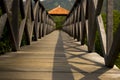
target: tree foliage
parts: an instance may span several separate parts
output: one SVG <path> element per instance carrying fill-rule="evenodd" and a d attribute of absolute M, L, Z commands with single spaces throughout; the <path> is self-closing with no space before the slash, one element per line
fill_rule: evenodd
<path fill-rule="evenodd" d="M 63 25 L 63 21 L 65 20 L 66 16 L 54 16 L 51 18 L 53 18 L 56 24 L 56 29 L 61 29 Z"/>
<path fill-rule="evenodd" d="M 113 26 L 114 24 L 113 32 L 115 33 L 117 29 L 119 24 L 120 24 L 120 11 L 116 10 L 115 9 L 113 13 L 114 13 L 113 19 L 114 23 Z"/>
<path fill-rule="evenodd" d="M 5 54 L 3 53 L 8 52 L 12 50 L 10 40 L 10 35 L 8 35 L 9 33 L 7 26 L 8 25 L 6 25 L 3 32 L 2 37 L 0 40 L 0 54 Z"/>

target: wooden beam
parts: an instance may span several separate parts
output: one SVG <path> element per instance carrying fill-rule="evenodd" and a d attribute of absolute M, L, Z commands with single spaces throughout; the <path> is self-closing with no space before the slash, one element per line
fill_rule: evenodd
<path fill-rule="evenodd" d="M 120 40 L 120 24 L 116 32 L 114 37 L 112 46 L 110 50 L 109 55 L 106 55 L 105 58 L 105 65 L 108 67 L 112 68 L 114 65 L 120 51 L 120 44 L 119 46 Z"/>
<path fill-rule="evenodd" d="M 80 10 L 81 17 L 81 45 L 84 45 L 85 43 L 86 31 L 86 23 L 85 25 L 86 21 L 86 8 L 87 4 L 86 6 L 86 0 L 82 1 L 81 2 L 80 6 L 81 4 L 81 12 Z"/>
<path fill-rule="evenodd" d="M 0 18 L 0 39 L 2 36 L 2 34 L 7 20 L 7 14 L 3 14 Z"/>
<path fill-rule="evenodd" d="M 102 18 L 102 16 L 100 14 L 97 18 L 97 21 L 98 31 L 100 35 L 101 44 L 102 44 L 103 55 L 107 54 L 106 53 L 106 34 L 103 21 Z"/>
<path fill-rule="evenodd" d="M 13 33 L 15 34 L 13 34 L 15 38 L 17 49 L 17 50 L 20 48 L 19 43 L 19 0 L 13 0 L 12 7 L 12 23 L 11 21 L 12 25 L 13 26 L 11 26 L 13 30 Z"/>
<path fill-rule="evenodd" d="M 35 23 L 34 28 L 35 28 L 35 32 L 34 37 L 35 35 L 35 41 L 39 40 L 38 39 L 38 35 L 39 37 L 38 33 L 39 35 L 39 29 L 38 31 L 39 27 L 38 24 L 39 26 L 38 20 L 39 16 L 38 11 L 39 13 L 39 1 L 37 1 L 34 8 L 34 13 L 33 11 L 34 15 L 34 19 Z"/>
<path fill-rule="evenodd" d="M 107 0 L 107 13 L 106 11 L 107 15 L 107 37 L 106 35 L 107 43 L 107 53 L 108 55 L 111 48 L 113 40 L 113 0 Z"/>

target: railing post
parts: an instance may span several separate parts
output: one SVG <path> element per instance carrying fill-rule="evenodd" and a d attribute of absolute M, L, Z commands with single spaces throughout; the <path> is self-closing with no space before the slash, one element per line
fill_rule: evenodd
<path fill-rule="evenodd" d="M 77 25 L 78 33 L 77 40 L 80 41 L 81 33 L 80 35 L 81 31 L 80 18 L 81 15 L 80 12 L 81 14 L 80 9 L 81 7 L 79 2 L 78 4 L 78 11 L 77 15 L 78 13 L 77 21 Z"/>
<path fill-rule="evenodd" d="M 86 31 L 86 23 L 85 25 L 86 21 L 86 0 L 82 0 L 84 1 L 81 1 L 81 45 L 84 45 L 85 43 Z"/>
<path fill-rule="evenodd" d="M 113 39 L 113 0 L 107 0 L 107 12 L 106 10 L 107 16 L 107 37 L 106 35 L 107 39 L 107 54 L 109 54 L 110 49 L 112 45 Z"/>
<path fill-rule="evenodd" d="M 45 11 L 43 9 L 42 14 L 42 19 L 43 23 L 42 28 L 42 37 L 46 36 L 45 35 Z"/>
<path fill-rule="evenodd" d="M 34 19 L 35 23 L 35 41 L 39 40 L 38 39 L 38 35 L 39 37 L 38 32 L 39 34 L 38 28 L 39 30 L 39 24 L 38 20 L 39 16 L 38 11 L 39 13 L 39 2 L 40 1 L 36 0 L 34 10 L 34 17 L 35 21 Z"/>
<path fill-rule="evenodd" d="M 71 17 L 72 19 L 71 15 L 70 15 L 68 23 L 70 24 L 68 25 L 69 27 L 70 32 L 69 35 L 72 36 L 72 28 L 71 24 L 72 20 Z"/>
<path fill-rule="evenodd" d="M 46 34 L 46 28 L 47 28 L 46 24 L 47 16 L 46 18 L 47 15 L 45 9 L 44 11 L 44 37 Z"/>
<path fill-rule="evenodd" d="M 19 49 L 20 48 L 19 43 L 19 0 L 13 0 L 12 7 L 12 20 L 11 24 L 12 23 L 11 27 L 13 30 L 12 29 L 13 33 L 12 31 L 13 34 L 13 38 L 14 37 L 16 43 L 12 45 L 16 45 L 16 47 L 13 47 L 14 52 L 15 51 Z"/>
<path fill-rule="evenodd" d="M 39 15 L 39 23 L 40 21 L 39 30 L 39 37 L 41 40 L 42 35 L 41 31 L 42 27 L 41 29 L 42 24 L 41 26 L 42 22 L 42 10 L 40 6 Z"/>
<path fill-rule="evenodd" d="M 7 20 L 7 15 L 5 10 L 5 6 L 3 0 L 0 0 L 0 7 L 2 8 L 0 8 L 2 12 L 3 15 L 0 15 L 0 40 L 2 37 L 2 35 L 4 28 L 5 25 Z"/>
<path fill-rule="evenodd" d="M 93 0 L 88 0 L 88 7 L 89 5 L 88 12 L 88 51 L 91 52 L 94 50 L 95 44 L 95 38 L 97 29 L 96 18 L 97 14 L 96 16 L 96 6 L 97 2 L 96 4 L 97 1 Z"/>
<path fill-rule="evenodd" d="M 107 51 L 106 49 L 105 61 L 105 65 L 109 67 L 113 67 L 114 64 L 111 62 L 111 60 L 114 55 L 110 55 L 109 52 L 110 54 L 110 50 L 112 46 L 113 40 L 113 0 L 107 0 L 107 12 L 106 10 L 107 16 L 107 29 L 106 36 L 107 34 L 106 39 L 106 45 L 107 49 L 106 47 Z"/>
<path fill-rule="evenodd" d="M 75 20 L 76 16 L 75 11 L 75 7 L 74 10 L 72 14 L 73 14 L 73 23 L 74 33 L 73 36 L 75 40 L 76 38 L 76 28 L 75 23 L 76 21 Z"/>

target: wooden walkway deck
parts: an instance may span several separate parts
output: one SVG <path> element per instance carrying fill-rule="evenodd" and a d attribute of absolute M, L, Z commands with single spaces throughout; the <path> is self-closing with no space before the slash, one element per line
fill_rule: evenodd
<path fill-rule="evenodd" d="M 5 55 L 0 56 L 0 80 L 120 80 L 120 70 L 114 67 L 113 69 L 109 69 L 105 67 L 104 66 L 104 61 L 102 57 L 95 53 L 89 53 L 87 52 L 87 48 L 84 44 L 84 46 L 82 46 L 65 33 L 61 31 L 55 31 L 50 34 L 46 36 L 42 39 L 36 42 L 33 42 L 32 45 L 28 46 L 22 47 L 20 51 L 16 52 L 12 52 Z"/>

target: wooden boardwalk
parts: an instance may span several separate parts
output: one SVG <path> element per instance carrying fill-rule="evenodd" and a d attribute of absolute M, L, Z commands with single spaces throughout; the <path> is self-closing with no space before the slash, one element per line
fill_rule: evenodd
<path fill-rule="evenodd" d="M 102 57 L 95 53 L 89 53 L 87 52 L 87 48 L 84 44 L 84 46 L 82 46 L 72 38 L 65 33 L 61 31 L 55 31 L 36 42 L 33 42 L 32 45 L 28 46 L 22 47 L 20 51 L 8 53 L 8 54 L 0 56 L 0 80 L 120 80 L 120 70 L 115 67 L 113 69 L 109 69 L 104 66 L 104 61 Z"/>

